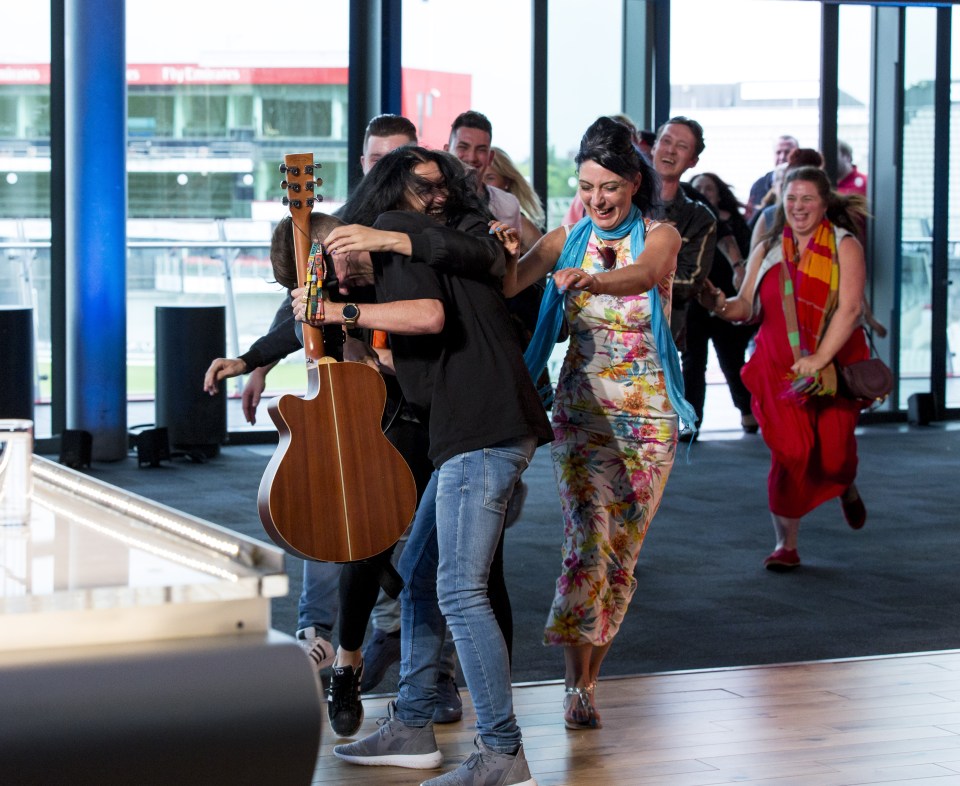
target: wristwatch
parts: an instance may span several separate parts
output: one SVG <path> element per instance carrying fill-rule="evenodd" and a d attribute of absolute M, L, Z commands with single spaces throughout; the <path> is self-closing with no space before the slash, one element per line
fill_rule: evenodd
<path fill-rule="evenodd" d="M 360 309 L 356 304 L 348 303 L 343 306 L 342 315 L 344 324 L 347 328 L 351 328 L 355 326 L 360 316 Z"/>

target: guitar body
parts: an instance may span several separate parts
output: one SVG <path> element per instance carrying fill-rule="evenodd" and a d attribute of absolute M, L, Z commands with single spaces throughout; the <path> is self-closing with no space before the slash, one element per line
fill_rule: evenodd
<path fill-rule="evenodd" d="M 340 562 L 363 560 L 384 551 L 397 541 L 411 522 L 416 506 L 415 480 L 401 455 L 383 434 L 380 425 L 387 393 L 379 372 L 364 364 L 329 361 L 318 363 L 319 389 L 312 398 L 284 395 L 269 403 L 269 413 L 279 431 L 280 443 L 262 478 L 258 499 L 259 516 L 269 536 L 277 545 L 300 558 Z"/>
<path fill-rule="evenodd" d="M 412 520 L 416 505 L 416 488 L 413 476 L 404 459 L 383 433 L 381 425 L 387 390 L 379 372 L 367 365 L 325 357 L 322 332 L 311 323 L 303 323 L 304 350 L 307 360 L 307 395 L 303 398 L 287 394 L 272 401 L 267 408 L 279 432 L 279 445 L 262 478 L 258 496 L 258 508 L 262 524 L 273 542 L 296 557 L 320 561 L 345 562 L 367 559 L 386 550 L 398 540 Z M 323 181 L 314 175 L 317 167 L 311 153 L 286 155 L 280 168 L 287 178 L 280 184 L 288 193 L 283 202 L 290 206 L 298 281 L 304 286 L 310 278 L 312 235 L 310 216 L 314 203 L 322 199 L 315 190 Z"/>

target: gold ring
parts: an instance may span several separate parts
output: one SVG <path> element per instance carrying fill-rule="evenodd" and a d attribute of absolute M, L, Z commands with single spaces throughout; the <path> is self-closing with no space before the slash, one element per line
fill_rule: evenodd
<path fill-rule="evenodd" d="M 305 293 L 300 299 L 300 302 L 305 304 L 308 303 L 308 297 Z"/>

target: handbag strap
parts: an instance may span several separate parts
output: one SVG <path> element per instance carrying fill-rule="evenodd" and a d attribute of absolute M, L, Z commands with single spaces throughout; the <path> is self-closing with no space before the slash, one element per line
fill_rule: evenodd
<path fill-rule="evenodd" d="M 875 345 L 873 335 L 873 331 L 862 328 L 870 348 L 870 356 L 879 358 L 880 355 Z"/>

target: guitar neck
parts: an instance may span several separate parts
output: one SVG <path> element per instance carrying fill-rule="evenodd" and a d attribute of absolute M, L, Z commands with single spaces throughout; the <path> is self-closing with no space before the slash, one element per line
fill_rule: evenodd
<path fill-rule="evenodd" d="M 307 285 L 310 252 L 313 243 L 311 217 L 315 201 L 322 199 L 315 190 L 323 181 L 315 175 L 314 157 L 312 153 L 286 154 L 281 170 L 286 177 L 280 185 L 288 191 L 284 201 L 288 205 L 291 215 L 294 248 L 298 281 L 302 288 Z M 310 367 L 326 355 L 321 329 L 303 322 L 302 327 L 305 354 Z"/>

